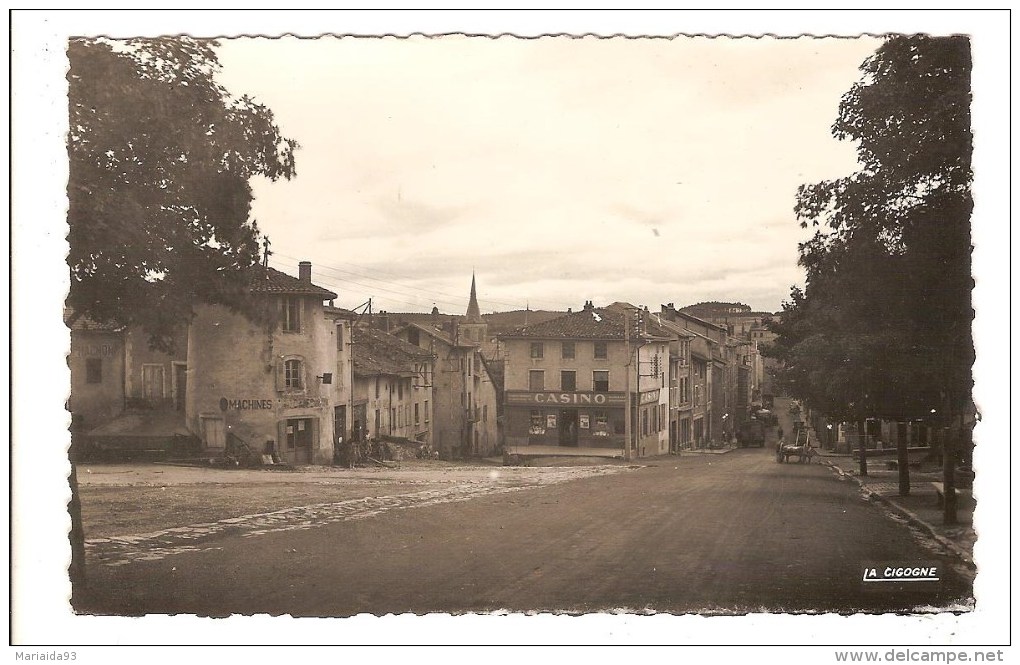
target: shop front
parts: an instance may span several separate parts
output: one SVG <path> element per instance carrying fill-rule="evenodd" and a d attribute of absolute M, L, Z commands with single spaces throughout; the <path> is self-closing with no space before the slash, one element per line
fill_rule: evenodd
<path fill-rule="evenodd" d="M 505 399 L 508 445 L 557 446 L 577 448 L 593 447 L 602 448 L 621 448 L 624 442 L 626 401 L 624 392 L 546 392 L 506 391 Z"/>

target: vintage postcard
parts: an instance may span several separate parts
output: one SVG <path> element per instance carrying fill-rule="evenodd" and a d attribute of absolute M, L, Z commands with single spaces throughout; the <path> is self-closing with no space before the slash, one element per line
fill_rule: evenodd
<path fill-rule="evenodd" d="M 985 621 L 1008 574 L 986 548 L 1008 538 L 987 520 L 1009 491 L 990 390 L 978 371 L 988 361 L 982 317 L 993 205 L 985 175 L 991 134 L 986 66 L 995 42 L 968 12 L 955 29 L 914 14 L 845 13 L 846 30 L 765 13 L 758 31 L 714 16 L 666 12 L 660 29 L 628 13 L 607 15 L 603 28 L 530 32 L 518 22 L 448 30 L 434 13 L 387 28 L 382 16 L 345 30 L 340 12 L 310 31 L 306 16 L 288 15 L 300 29 L 224 29 L 219 14 L 183 30 L 88 20 L 44 36 L 56 48 L 37 75 L 60 87 L 48 136 L 63 152 L 49 158 L 57 183 L 45 191 L 46 264 L 55 268 L 51 349 L 14 327 L 12 568 L 35 565 L 30 547 L 45 530 L 55 532 L 50 574 L 68 633 L 40 638 L 28 578 L 15 576 L 14 643 L 115 643 L 124 639 L 74 626 L 140 626 L 136 643 L 554 644 L 619 643 L 824 645 L 993 644 L 1002 632 Z M 26 356 L 56 367 L 44 440 L 28 430 Z M 13 284 L 18 295 L 39 277 L 19 255 L 30 235 L 16 179 Z M 56 517 L 34 521 L 30 478 L 53 466 Z M 172 614 L 196 632 L 152 635 L 146 627 Z M 272 636 L 231 633 L 253 626 L 286 626 Z M 14 163 L 46 167 L 16 142 Z M 400 639 L 365 622 L 388 616 Z M 790 627 L 815 626 L 816 641 Z"/>

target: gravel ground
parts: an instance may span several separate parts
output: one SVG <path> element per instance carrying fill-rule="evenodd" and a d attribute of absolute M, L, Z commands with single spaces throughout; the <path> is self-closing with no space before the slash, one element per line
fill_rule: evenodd
<path fill-rule="evenodd" d="M 225 469 L 154 464 L 89 464 L 80 466 L 77 471 L 86 539 L 143 533 L 304 506 L 447 489 L 456 486 L 491 486 L 499 488 L 540 485 L 604 473 L 616 465 L 514 467 L 412 460 L 402 462 L 398 468 L 361 468 L 352 470 L 334 467 L 303 467 L 291 470 Z"/>

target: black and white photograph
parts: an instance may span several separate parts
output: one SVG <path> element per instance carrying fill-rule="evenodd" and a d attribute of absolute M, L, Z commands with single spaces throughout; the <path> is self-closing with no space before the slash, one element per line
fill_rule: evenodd
<path fill-rule="evenodd" d="M 11 647 L 17 659 L 83 659 L 47 645 L 685 645 L 704 648 L 789 647 L 787 661 L 1002 660 L 1009 638 L 1009 299 L 1008 12 L 708 12 L 420 12 L 12 12 L 11 198 Z"/>

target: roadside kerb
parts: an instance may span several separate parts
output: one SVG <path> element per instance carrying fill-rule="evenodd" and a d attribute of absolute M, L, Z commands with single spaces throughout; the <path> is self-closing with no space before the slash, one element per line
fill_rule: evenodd
<path fill-rule="evenodd" d="M 846 471 L 839 466 L 823 457 L 819 459 L 842 477 L 851 479 L 860 487 L 868 500 L 880 502 L 892 509 L 903 517 L 916 527 L 920 528 L 936 541 L 950 551 L 966 565 L 969 569 L 976 570 L 976 565 L 971 556 L 951 540 L 936 532 L 933 526 L 919 517 L 911 511 L 892 500 L 868 488 L 867 484 L 858 477 Z"/>

